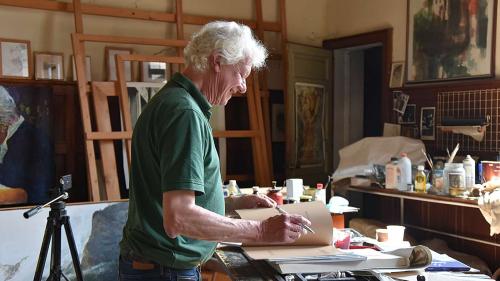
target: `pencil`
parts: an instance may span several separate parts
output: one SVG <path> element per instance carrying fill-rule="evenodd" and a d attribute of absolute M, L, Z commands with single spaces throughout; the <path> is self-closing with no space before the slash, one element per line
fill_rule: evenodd
<path fill-rule="evenodd" d="M 313 229 L 308 226 L 304 224 L 302 224 L 302 227 L 311 233 L 313 233 L 314 235 L 315 231 Z M 277 205 L 275 207 L 278 212 L 282 214 L 288 214 L 288 212 L 287 212 Z"/>

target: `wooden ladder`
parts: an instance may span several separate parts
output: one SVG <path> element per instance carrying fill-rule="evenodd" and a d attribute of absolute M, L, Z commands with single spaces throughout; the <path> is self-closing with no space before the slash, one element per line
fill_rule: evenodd
<path fill-rule="evenodd" d="M 185 62 L 180 55 L 187 42 L 181 39 L 164 39 L 83 34 L 83 27 L 82 12 L 80 0 L 74 0 L 73 4 L 76 32 L 72 34 L 72 40 L 80 102 L 85 144 L 89 194 L 90 200 L 94 201 L 109 200 L 116 200 L 121 198 L 118 178 L 116 153 L 113 141 L 124 141 L 126 148 L 127 162 L 130 166 L 132 126 L 129 109 L 129 100 L 125 78 L 124 61 L 155 61 L 181 65 Z M 93 81 L 89 83 L 85 74 L 85 42 L 113 43 L 124 44 L 149 45 L 178 48 L 178 56 L 171 56 L 121 55 L 116 55 L 116 68 L 118 81 L 112 82 L 101 82 Z M 271 178 L 270 162 L 268 156 L 263 117 L 258 80 L 256 75 L 251 75 L 247 80 L 248 89 L 246 96 L 248 103 L 250 130 L 236 130 L 214 131 L 213 136 L 219 138 L 252 138 L 252 151 L 255 176 L 255 182 L 260 185 L 270 184 Z M 122 129 L 118 131 L 112 131 L 111 126 L 108 99 L 111 95 L 118 97 L 120 105 Z M 182 21 L 181 0 L 176 0 L 176 21 L 178 33 L 182 34 Z M 95 143 L 99 148 L 101 162 L 96 158 Z M 93 129 L 91 120 L 95 120 L 95 129 Z M 98 173 L 98 162 L 100 165 L 102 172 Z"/>

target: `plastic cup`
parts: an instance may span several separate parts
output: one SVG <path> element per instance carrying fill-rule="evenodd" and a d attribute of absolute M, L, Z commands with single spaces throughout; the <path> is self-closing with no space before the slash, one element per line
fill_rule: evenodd
<path fill-rule="evenodd" d="M 389 225 L 387 226 L 388 236 L 388 241 L 392 243 L 403 242 L 404 238 L 404 234 L 405 228 L 404 226 L 396 225 Z"/>
<path fill-rule="evenodd" d="M 335 247 L 341 249 L 349 249 L 351 238 L 351 233 L 349 230 L 345 229 L 334 229 L 333 234 L 333 239 Z"/>
<path fill-rule="evenodd" d="M 386 229 L 376 229 L 376 240 L 380 242 L 386 242 L 388 239 L 388 230 Z"/>

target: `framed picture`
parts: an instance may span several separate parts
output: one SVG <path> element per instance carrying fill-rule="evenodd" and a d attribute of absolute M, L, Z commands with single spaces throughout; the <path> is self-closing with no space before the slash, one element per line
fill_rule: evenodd
<path fill-rule="evenodd" d="M 141 62 L 141 68 L 140 66 L 141 74 L 141 81 L 144 82 L 166 82 L 167 80 L 167 74 L 169 70 L 169 67 L 167 63 L 163 62 Z"/>
<path fill-rule="evenodd" d="M 409 99 L 409 95 L 405 94 L 401 91 L 393 91 L 393 110 L 398 112 L 402 114 L 404 114 L 407 104 L 407 103 Z"/>
<path fill-rule="evenodd" d="M 296 144 L 295 151 L 297 167 L 301 168 L 310 167 L 316 167 L 324 165 L 325 157 L 325 147 L 324 140 L 325 120 L 324 116 L 325 112 L 325 89 L 323 85 L 304 83 L 295 83 L 295 132 Z"/>
<path fill-rule="evenodd" d="M 493 32 L 495 21 L 495 0 L 430 1 L 426 0 L 408 0 L 407 55 L 407 82 L 418 82 L 439 81 L 455 79 L 465 79 L 492 76 L 494 67 L 494 48 L 495 36 Z"/>
<path fill-rule="evenodd" d="M 272 118 L 271 123 L 271 134 L 272 142 L 284 142 L 285 140 L 285 121 L 284 104 L 272 104 L 271 111 Z"/>
<path fill-rule="evenodd" d="M 24 40 L 8 39 L 4 39 L 0 38 L 0 77 L 7 78 L 25 79 L 29 79 L 31 75 L 31 50 L 30 41 Z"/>
<path fill-rule="evenodd" d="M 390 88 L 401 88 L 403 84 L 404 72 L 404 63 L 402 62 L 395 62 L 394 64 L 393 62 L 391 69 L 390 84 Z"/>
<path fill-rule="evenodd" d="M 105 63 L 107 72 L 106 75 L 108 81 L 117 81 L 116 64 L 115 56 L 118 54 L 133 54 L 133 48 L 111 47 L 105 47 Z M 124 62 L 125 72 L 126 81 L 132 81 L 132 65 L 130 61 Z"/>
<path fill-rule="evenodd" d="M 416 124 L 416 104 L 407 104 L 405 109 L 404 114 L 399 115 L 399 124 Z"/>
<path fill-rule="evenodd" d="M 420 129 L 421 139 L 424 140 L 434 140 L 435 138 L 435 107 L 422 107 L 421 109 L 420 122 Z"/>
<path fill-rule="evenodd" d="M 90 56 L 86 56 L 85 59 L 85 66 L 86 80 L 88 81 L 92 81 L 91 72 L 91 58 Z M 75 56 L 71 55 L 72 67 L 72 71 L 73 81 L 75 81 L 77 80 L 76 67 L 74 57 Z"/>
<path fill-rule="evenodd" d="M 64 63 L 64 57 L 63 53 L 41 52 L 34 52 L 35 60 L 35 79 L 40 80 L 64 80 L 64 71 L 63 67 Z"/>

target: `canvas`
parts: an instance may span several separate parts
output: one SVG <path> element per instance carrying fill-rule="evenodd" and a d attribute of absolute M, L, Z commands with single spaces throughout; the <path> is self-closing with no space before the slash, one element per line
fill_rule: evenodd
<path fill-rule="evenodd" d="M 494 0 L 464 0 L 444 1 L 408 0 L 408 32 L 407 73 L 408 82 L 416 82 L 433 81 L 479 77 L 492 76 L 493 50 L 492 45 L 494 41 L 493 27 L 494 21 Z"/>
<path fill-rule="evenodd" d="M 113 203 L 107 202 L 67 206 L 66 209 L 68 214 L 80 260 L 83 277 L 85 281 L 118 280 L 118 267 L 119 245 L 122 235 L 122 229 L 127 217 L 128 202 Z M 33 280 L 39 253 L 44 233 L 49 208 L 44 208 L 40 213 L 28 219 L 24 219 L 22 214 L 27 209 L 21 209 L 0 211 L 0 220 L 4 224 L 10 226 L 0 228 L 0 241 L 2 241 L 2 251 L 0 251 L 0 280 L 18 281 Z M 61 243 L 61 267 L 64 275 L 70 280 L 76 280 L 65 233 L 63 228 Z M 49 274 L 50 264 L 50 252 L 45 263 L 45 268 L 42 280 L 46 280 Z"/>
<path fill-rule="evenodd" d="M 295 87 L 296 121 L 296 150 L 297 160 L 296 162 L 298 167 L 312 167 L 324 165 L 325 156 L 324 135 L 324 121 L 325 105 L 324 86 L 320 85 L 303 83 L 296 83 Z"/>
<path fill-rule="evenodd" d="M 0 205 L 13 204 L 36 204 L 45 203 L 48 199 L 48 191 L 55 183 L 55 163 L 51 123 L 52 116 L 51 107 L 52 91 L 50 86 L 30 86 L 18 85 L 16 86 L 0 86 L 0 191 L 4 196 L 0 196 Z"/>

